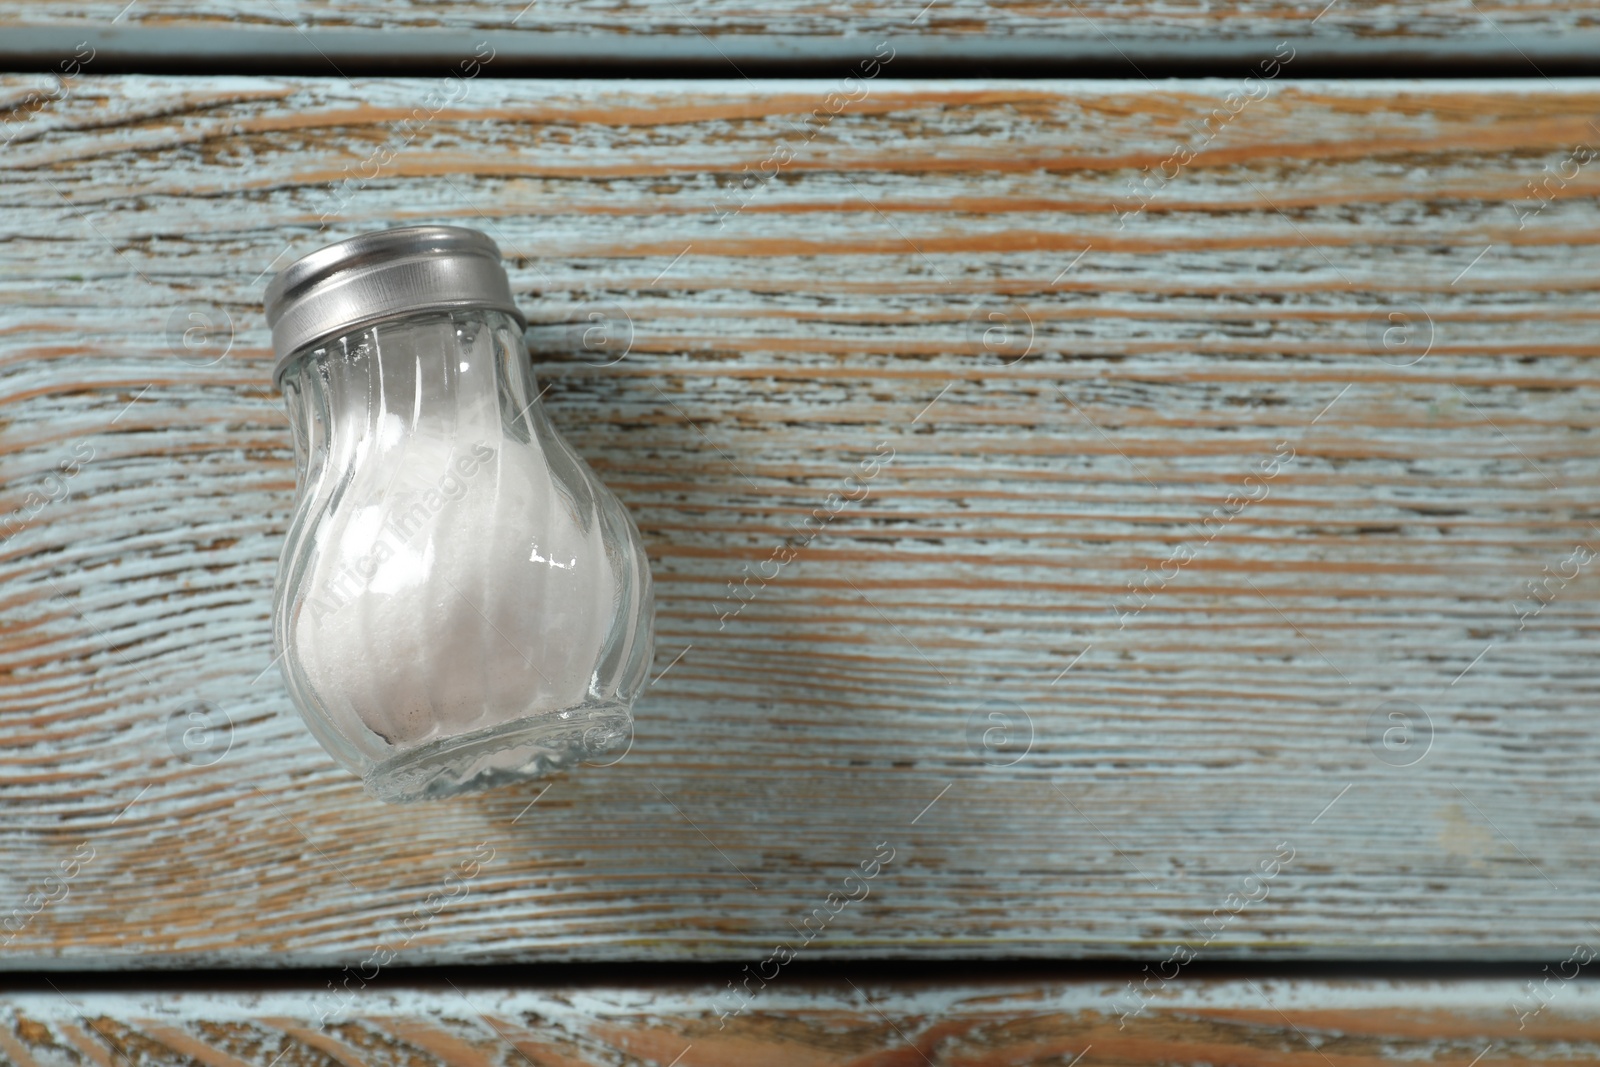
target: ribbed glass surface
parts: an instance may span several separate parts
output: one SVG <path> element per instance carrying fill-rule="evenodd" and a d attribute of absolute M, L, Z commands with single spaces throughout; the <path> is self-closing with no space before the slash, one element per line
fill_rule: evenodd
<path fill-rule="evenodd" d="M 623 507 L 548 424 L 516 322 L 498 311 L 423 314 L 361 330 L 296 356 L 282 382 L 295 436 L 298 496 L 276 589 L 275 634 L 293 699 L 321 744 L 383 800 L 405 800 L 455 793 L 548 772 L 626 745 L 631 735 L 631 705 L 642 686 L 652 650 L 652 585 L 642 544 Z"/>

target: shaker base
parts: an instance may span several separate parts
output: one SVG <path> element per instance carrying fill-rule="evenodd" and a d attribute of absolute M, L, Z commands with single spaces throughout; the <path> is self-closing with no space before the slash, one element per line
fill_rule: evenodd
<path fill-rule="evenodd" d="M 434 742 L 390 759 L 372 769 L 364 778 L 366 793 L 384 802 L 401 803 L 459 795 L 546 777 L 593 759 L 603 766 L 619 761 L 632 745 L 632 718 L 627 704 L 595 702 L 564 711 L 545 714 Z"/>

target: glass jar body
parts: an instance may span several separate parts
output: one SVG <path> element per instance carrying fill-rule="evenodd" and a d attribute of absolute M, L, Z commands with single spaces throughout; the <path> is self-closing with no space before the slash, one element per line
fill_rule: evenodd
<path fill-rule="evenodd" d="M 401 801 L 442 796 L 545 774 L 588 758 L 608 763 L 631 741 L 631 704 L 642 687 L 653 648 L 653 600 L 647 558 L 627 511 L 548 423 L 516 321 L 496 310 L 465 309 L 422 313 L 359 329 L 296 354 L 281 379 L 295 441 L 297 499 L 275 589 L 275 641 L 292 699 L 320 743 L 382 800 Z"/>

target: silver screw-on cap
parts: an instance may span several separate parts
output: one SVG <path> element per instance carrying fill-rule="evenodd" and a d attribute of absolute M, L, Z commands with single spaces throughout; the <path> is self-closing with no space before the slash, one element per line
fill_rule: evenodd
<path fill-rule="evenodd" d="M 290 264 L 273 278 L 265 292 L 265 309 L 277 357 L 272 376 L 276 384 L 294 354 L 311 345 L 387 319 L 420 311 L 476 306 L 503 311 L 525 326 L 526 320 L 515 304 L 497 245 L 485 234 L 468 228 L 438 225 L 403 227 L 367 233 L 321 248 Z"/>

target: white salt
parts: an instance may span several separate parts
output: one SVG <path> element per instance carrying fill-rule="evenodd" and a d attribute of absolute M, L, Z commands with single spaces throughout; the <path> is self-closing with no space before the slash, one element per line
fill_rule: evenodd
<path fill-rule="evenodd" d="M 619 594 L 606 552 L 597 500 L 583 506 L 552 475 L 539 439 L 524 443 L 504 431 L 493 388 L 469 399 L 465 382 L 450 432 L 429 423 L 410 436 L 392 414 L 377 419 L 377 431 L 353 445 L 353 474 L 335 512 L 315 530 L 315 559 L 294 625 L 297 653 L 307 681 L 341 733 L 378 760 L 422 744 L 531 715 L 574 708 L 587 698 Z"/>

